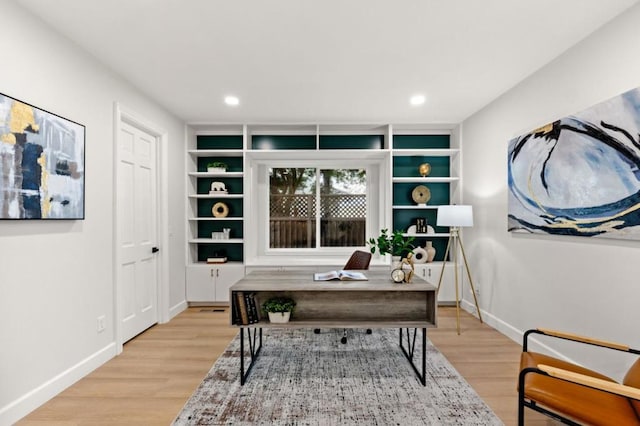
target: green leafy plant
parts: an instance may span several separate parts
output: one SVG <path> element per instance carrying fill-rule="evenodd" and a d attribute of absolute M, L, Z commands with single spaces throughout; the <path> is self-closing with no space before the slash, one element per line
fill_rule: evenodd
<path fill-rule="evenodd" d="M 213 161 L 215 162 L 210 162 L 207 164 L 207 168 L 220 168 L 227 169 L 228 167 L 226 163 L 218 161 Z"/>
<path fill-rule="evenodd" d="M 371 253 L 375 253 L 377 249 L 381 255 L 389 254 L 393 256 L 403 256 L 414 248 L 413 244 L 412 244 L 415 238 L 411 236 L 403 236 L 402 231 L 395 230 L 390 234 L 388 233 L 388 229 L 382 229 L 380 235 L 376 238 L 370 238 L 367 243 L 370 245 Z"/>
<path fill-rule="evenodd" d="M 295 301 L 288 297 L 284 297 L 280 296 L 270 298 L 263 303 L 262 307 L 264 312 L 270 312 L 274 313 L 279 312 L 293 312 L 296 305 Z"/>

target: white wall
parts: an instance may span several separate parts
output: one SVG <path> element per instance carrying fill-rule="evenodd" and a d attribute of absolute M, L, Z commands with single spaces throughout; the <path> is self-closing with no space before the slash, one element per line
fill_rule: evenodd
<path fill-rule="evenodd" d="M 463 161 L 464 183 L 464 202 L 474 205 L 475 227 L 464 231 L 465 246 L 469 255 L 476 286 L 480 288 L 480 305 L 488 321 L 519 342 L 520 333 L 529 328 L 544 327 L 564 330 L 629 344 L 633 347 L 640 348 L 640 283 L 640 241 L 600 240 L 576 237 L 511 234 L 507 232 L 507 146 L 510 139 L 549 122 L 577 112 L 640 85 L 640 5 L 637 5 L 599 30 L 463 123 L 464 134 Z M 571 359 L 608 371 L 618 379 L 628 366 L 628 360 L 612 364 L 610 359 L 586 350 L 577 350 L 575 346 L 559 345 L 553 348 Z"/>
<path fill-rule="evenodd" d="M 168 159 L 167 175 L 169 215 L 168 219 L 169 247 L 162 247 L 169 255 L 170 306 L 174 315 L 184 306 L 184 128 L 182 122 L 162 109 L 68 42 L 51 32 L 16 5 L 2 0 L 0 4 L 0 51 L 3 55 L 0 70 L 0 92 L 86 125 L 86 221 L 0 221 L 0 425 L 10 424 L 86 373 L 114 355 L 114 288 L 112 268 L 113 215 L 113 154 L 114 102 L 118 102 L 144 119 L 167 131 L 169 145 L 164 153 Z M 107 315 L 107 330 L 97 334 L 96 323 L 98 315 Z"/>

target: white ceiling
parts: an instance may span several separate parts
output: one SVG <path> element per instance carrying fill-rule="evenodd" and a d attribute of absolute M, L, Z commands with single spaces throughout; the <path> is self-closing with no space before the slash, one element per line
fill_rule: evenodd
<path fill-rule="evenodd" d="M 480 109 L 639 0 L 239 0 L 14 0 L 54 27 L 170 111 L 187 122 L 272 123 L 458 123 Z M 426 95 L 427 102 L 419 107 L 409 106 L 409 97 L 417 92 Z M 228 107 L 222 101 L 227 93 L 240 97 L 240 106 Z"/>

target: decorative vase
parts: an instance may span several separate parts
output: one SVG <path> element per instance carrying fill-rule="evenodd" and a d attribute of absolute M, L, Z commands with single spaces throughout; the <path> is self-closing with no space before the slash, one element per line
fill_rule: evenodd
<path fill-rule="evenodd" d="M 436 254 L 436 250 L 433 246 L 431 241 L 427 241 L 425 249 L 427 253 L 427 263 L 432 262 L 433 262 L 434 259 Z"/>
<path fill-rule="evenodd" d="M 391 270 L 397 269 L 401 267 L 401 256 L 392 256 L 391 259 Z"/>
<path fill-rule="evenodd" d="M 290 318 L 290 312 L 268 312 L 269 320 L 272 323 L 288 323 Z"/>
<path fill-rule="evenodd" d="M 422 177 L 425 177 L 429 175 L 431 170 L 431 165 L 428 163 L 421 163 L 419 167 L 419 172 Z"/>
<path fill-rule="evenodd" d="M 428 258 L 428 254 L 426 250 L 421 247 L 417 247 L 413 249 L 413 259 L 414 263 L 419 264 L 426 263 Z"/>

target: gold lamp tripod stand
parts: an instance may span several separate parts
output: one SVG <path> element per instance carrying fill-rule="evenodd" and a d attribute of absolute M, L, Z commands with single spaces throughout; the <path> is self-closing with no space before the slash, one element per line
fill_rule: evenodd
<path fill-rule="evenodd" d="M 440 275 L 437 289 L 440 290 L 450 249 L 452 254 L 454 265 L 456 308 L 457 334 L 460 335 L 460 320 L 459 308 L 460 301 L 459 286 L 458 245 L 461 251 L 479 319 L 481 323 L 483 322 L 480 309 L 478 303 L 475 288 L 473 283 L 462 240 L 459 234 L 459 227 L 469 227 L 473 226 L 473 215 L 472 206 L 468 205 L 447 205 L 445 206 L 439 206 L 437 212 L 437 226 L 445 226 L 450 227 L 450 234 L 444 256 L 443 261 L 443 266 Z"/>

